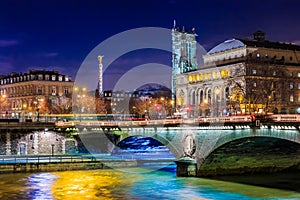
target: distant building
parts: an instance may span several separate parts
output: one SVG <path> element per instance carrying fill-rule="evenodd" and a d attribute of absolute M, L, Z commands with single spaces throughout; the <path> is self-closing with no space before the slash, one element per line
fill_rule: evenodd
<path fill-rule="evenodd" d="M 51 113 L 51 106 L 55 105 L 65 98 L 71 99 L 73 83 L 70 76 L 60 74 L 58 71 L 34 70 L 29 70 L 29 73 L 16 73 L 14 72 L 9 75 L 2 76 L 0 79 L 0 95 L 5 97 L 8 104 L 7 108 L 2 108 L 1 113 L 1 117 L 5 117 L 22 118 L 20 117 L 28 118 L 36 114 L 37 112 L 45 114 L 46 113 Z"/>
<path fill-rule="evenodd" d="M 253 39 L 232 39 L 224 41 L 210 50 L 207 54 L 203 56 L 204 63 L 204 67 L 193 71 L 182 72 L 176 75 L 176 88 L 177 106 L 183 111 L 188 108 L 190 111 L 190 115 L 199 116 L 216 116 L 251 113 L 300 113 L 300 46 L 290 43 L 272 42 L 265 39 L 265 33 L 260 30 L 253 34 Z M 180 41 L 175 43 L 180 46 Z"/>

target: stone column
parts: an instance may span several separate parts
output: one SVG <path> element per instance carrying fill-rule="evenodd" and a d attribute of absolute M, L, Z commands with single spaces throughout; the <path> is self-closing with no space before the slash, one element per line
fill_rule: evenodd
<path fill-rule="evenodd" d="M 8 131 L 6 134 L 6 155 L 11 155 L 11 141 L 10 134 Z"/>

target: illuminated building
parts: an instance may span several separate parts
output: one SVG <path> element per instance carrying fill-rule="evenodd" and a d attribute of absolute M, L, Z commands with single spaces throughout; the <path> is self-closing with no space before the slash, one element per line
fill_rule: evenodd
<path fill-rule="evenodd" d="M 218 116 L 234 114 L 267 113 L 300 113 L 300 46 L 290 43 L 276 42 L 272 42 L 265 39 L 265 33 L 260 30 L 253 34 L 253 39 L 233 39 L 227 40 L 214 47 L 205 55 L 203 55 L 204 67 L 193 71 L 180 73 L 176 75 L 176 86 L 177 106 L 183 110 L 187 107 L 192 109 L 191 115 L 198 116 Z"/>
<path fill-rule="evenodd" d="M 176 27 L 176 24 L 174 20 L 174 26 L 172 30 L 172 100 L 175 101 L 176 87 L 176 76 L 179 74 L 188 72 L 196 70 L 198 66 L 197 67 L 196 46 L 197 42 L 196 41 L 196 35 L 195 30 L 193 27 L 192 31 L 186 31 L 184 27 L 183 27 L 181 31 L 180 29 Z"/>
<path fill-rule="evenodd" d="M 70 77 L 66 75 L 61 74 L 56 71 L 36 70 L 29 70 L 29 73 L 11 73 L 10 75 L 2 76 L 0 79 L 0 95 L 5 95 L 9 104 L 9 105 L 5 110 L 1 110 L 1 118 L 5 117 L 22 118 L 29 118 L 34 115 L 38 113 L 46 114 L 51 112 L 51 106 L 59 104 L 65 102 L 59 102 L 67 98 L 71 99 L 73 83 Z"/>

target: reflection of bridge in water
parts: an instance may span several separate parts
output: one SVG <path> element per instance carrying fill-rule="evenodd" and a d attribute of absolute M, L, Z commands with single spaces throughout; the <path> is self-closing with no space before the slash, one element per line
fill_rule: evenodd
<path fill-rule="evenodd" d="M 105 121 L 61 122 L 53 124 L 30 123 L 26 125 L 22 124 L 12 126 L 14 132 L 18 129 L 28 131 L 20 138 L 16 138 L 12 139 L 12 135 L 8 133 L 11 125 L 1 126 L 2 132 L 6 132 L 6 140 L 1 140 L 5 142 L 0 148 L 0 152 L 12 153 L 12 147 L 16 140 L 21 140 L 25 138 L 23 143 L 28 150 L 21 149 L 20 145 L 13 151 L 17 154 L 23 153 L 36 154 L 51 152 L 51 145 L 54 144 L 55 152 L 66 153 L 67 146 L 73 146 L 78 147 L 78 140 L 89 150 L 100 150 L 109 153 L 114 149 L 114 145 L 127 138 L 138 136 L 144 136 L 153 138 L 159 141 L 167 147 L 177 159 L 178 171 L 178 175 L 191 176 L 249 173 L 268 173 L 281 171 L 300 170 L 300 145 L 299 122 L 265 122 L 259 123 L 250 121 L 240 122 L 228 122 L 220 121 L 212 123 L 199 123 L 198 119 L 169 119 L 165 120 L 135 121 L 113 121 L 109 122 Z M 79 137 L 73 138 L 74 132 L 70 139 L 70 131 L 77 132 Z M 40 152 L 42 145 L 47 146 L 47 150 Z M 49 134 L 48 140 L 42 138 Z M 37 129 L 41 131 L 37 135 Z"/>

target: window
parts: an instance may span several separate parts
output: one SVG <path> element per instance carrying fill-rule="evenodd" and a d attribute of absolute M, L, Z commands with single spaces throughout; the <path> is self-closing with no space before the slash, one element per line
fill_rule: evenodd
<path fill-rule="evenodd" d="M 300 102 L 300 95 L 298 95 L 298 102 Z"/>
<path fill-rule="evenodd" d="M 273 76 L 276 76 L 276 71 L 273 71 Z"/>
<path fill-rule="evenodd" d="M 294 89 L 293 88 L 294 85 L 292 81 L 290 84 L 290 89 Z"/>
<path fill-rule="evenodd" d="M 294 96 L 292 95 L 290 95 L 290 102 L 294 102 Z"/>
<path fill-rule="evenodd" d="M 300 72 L 298 72 L 297 75 L 297 77 L 300 77 Z"/>
<path fill-rule="evenodd" d="M 293 77 L 293 72 L 290 72 L 290 77 Z"/>
<path fill-rule="evenodd" d="M 52 95 L 56 95 L 56 86 L 52 86 L 52 90 L 51 91 Z"/>
<path fill-rule="evenodd" d="M 298 83 L 298 89 L 300 89 L 300 83 Z"/>
<path fill-rule="evenodd" d="M 290 61 L 294 60 L 293 59 L 292 55 L 291 57 L 290 55 Z"/>
<path fill-rule="evenodd" d="M 68 82 L 69 81 L 69 77 L 67 76 L 65 76 L 65 81 Z"/>
<path fill-rule="evenodd" d="M 51 80 L 54 81 L 56 80 L 56 76 L 54 75 L 53 74 Z"/>
<path fill-rule="evenodd" d="M 65 95 L 68 95 L 69 93 L 69 88 L 67 87 L 63 89 L 65 90 L 64 91 Z M 106 92 L 105 95 L 106 97 Z"/>
<path fill-rule="evenodd" d="M 254 70 L 253 68 L 252 73 L 253 74 L 255 75 L 257 73 L 255 68 Z"/>
<path fill-rule="evenodd" d="M 62 81 L 64 79 L 62 78 L 64 77 L 60 76 L 58 77 L 59 81 Z"/>
<path fill-rule="evenodd" d="M 265 58 L 268 58 L 269 57 L 268 54 L 265 54 Z"/>
<path fill-rule="evenodd" d="M 38 94 L 42 94 L 42 87 L 38 86 L 37 90 Z"/>
<path fill-rule="evenodd" d="M 43 75 L 41 74 L 38 75 L 38 80 L 43 80 Z"/>
<path fill-rule="evenodd" d="M 49 75 L 45 75 L 45 80 L 48 81 L 49 81 Z"/>
<path fill-rule="evenodd" d="M 253 85 L 253 87 L 256 87 L 256 82 L 254 82 Z"/>
<path fill-rule="evenodd" d="M 258 52 L 256 55 L 257 58 L 260 58 L 260 54 Z"/>

